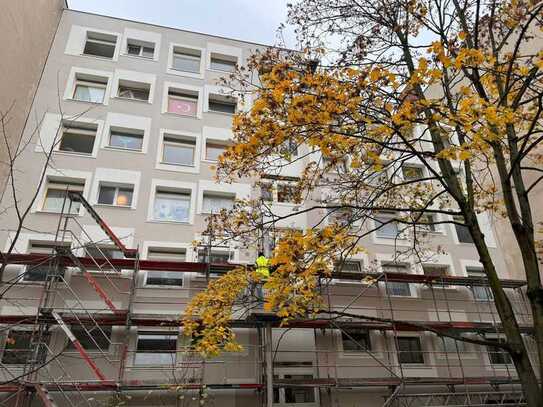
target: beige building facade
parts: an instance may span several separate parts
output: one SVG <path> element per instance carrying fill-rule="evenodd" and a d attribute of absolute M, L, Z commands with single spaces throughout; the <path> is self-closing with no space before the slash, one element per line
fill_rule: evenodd
<path fill-rule="evenodd" d="M 266 405 L 266 388 L 271 382 L 273 406 L 382 406 L 439 393 L 448 398 L 454 389 L 460 399 L 470 391 L 481 404 L 501 400 L 501 405 L 523 405 L 516 376 L 507 354 L 467 343 L 446 340 L 402 322 L 417 321 L 468 335 L 496 338 L 501 335 L 495 311 L 474 246 L 464 230 L 445 223 L 431 231 L 431 243 L 447 250 L 422 264 L 413 257 L 395 261 L 398 245 L 409 245 L 408 240 L 398 242 L 395 230 L 375 232 L 363 242 L 368 252 L 348 260 L 349 277 L 328 281 L 322 289 L 332 308 L 392 320 L 398 323 L 373 323 L 343 319 L 332 325 L 321 322 L 280 328 L 260 313 L 242 312 L 234 327 L 245 350 L 206 360 L 190 352 L 190 344 L 181 334 L 178 321 L 191 297 L 207 285 L 203 268 L 185 266 L 185 272 L 157 267 L 146 260 L 202 264 L 207 260 L 202 251 L 191 244 L 206 228 L 206 216 L 240 198 L 255 197 L 259 192 L 244 180 L 223 186 L 212 179 L 217 156 L 231 140 L 232 113 L 250 106 L 226 94 L 217 81 L 263 45 L 80 12 L 64 10 L 30 114 L 43 118 L 37 133 L 27 124 L 24 136 L 31 140 L 17 170 L 18 202 L 31 208 L 27 222 L 18 235 L 12 210 L 3 215 L 0 245 L 5 252 L 12 244 L 22 260 L 10 262 L 2 277 L 9 289 L 0 300 L 2 383 L 0 394 L 5 405 L 41 405 L 48 396 L 58 405 L 194 406 L 199 405 L 242 406 Z M 494 236 L 491 219 L 482 213 L 481 220 L 501 277 L 508 280 L 507 286 L 530 346 L 529 317 L 522 293 L 523 282 L 513 281 Z M 255 254 L 251 248 L 219 246 L 211 248 L 211 263 L 253 263 Z M 45 260 L 59 243 L 70 252 L 59 276 L 45 281 L 54 260 Z M 276 227 L 303 229 L 315 225 L 326 213 L 302 213 Z M 92 216 L 95 211 L 127 248 L 138 249 L 141 266 L 115 245 Z M 303 210 L 304 205 L 289 202 L 274 192 L 270 198 L 276 215 Z M 68 191 L 84 196 L 89 208 L 75 201 L 66 208 Z M 377 280 L 368 286 L 359 282 L 366 270 L 376 270 Z M 283 176 L 297 176 L 303 162 L 290 165 Z M 81 265 L 77 258 L 95 259 Z M 26 255 L 37 255 L 31 266 Z M 283 181 L 275 180 L 275 192 Z M 412 406 L 425 405 L 413 400 Z"/>

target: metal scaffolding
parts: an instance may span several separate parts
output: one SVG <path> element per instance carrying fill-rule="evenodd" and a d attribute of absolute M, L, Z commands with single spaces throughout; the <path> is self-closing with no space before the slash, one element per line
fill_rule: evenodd
<path fill-rule="evenodd" d="M 383 395 L 383 406 L 480 406 L 488 404 L 500 406 L 521 406 L 525 404 L 514 369 L 507 367 L 498 371 L 491 363 L 485 367 L 488 374 L 476 375 L 469 373 L 475 369 L 473 363 L 466 364 L 466 352 L 457 347 L 448 350 L 440 351 L 429 377 L 408 375 L 409 363 L 401 361 L 399 341 L 407 332 L 452 332 L 456 334 L 501 335 L 502 329 L 492 302 L 473 301 L 474 310 L 460 320 L 454 315 L 461 300 L 453 299 L 448 290 L 451 286 L 488 290 L 488 283 L 485 278 L 433 276 L 385 272 L 380 273 L 338 272 L 322 277 L 321 286 L 322 294 L 333 308 L 332 299 L 338 280 L 356 282 L 357 298 L 371 299 L 378 305 L 359 306 L 352 312 L 369 315 L 364 319 L 326 318 L 291 321 L 283 326 L 275 315 L 256 310 L 245 318 L 231 320 L 231 327 L 255 330 L 258 334 L 254 361 L 240 359 L 239 363 L 257 364 L 255 381 L 245 383 L 207 382 L 205 369 L 221 363 L 205 360 L 191 351 L 190 343 L 175 349 L 171 366 L 145 366 L 145 378 L 133 378 L 134 367 L 126 363 L 134 352 L 134 343 L 130 341 L 132 328 L 180 329 L 179 316 L 143 313 L 135 308 L 137 278 L 142 271 L 166 271 L 184 273 L 200 273 L 208 279 L 211 274 L 222 274 L 232 269 L 235 265 L 139 259 L 139 251 L 127 247 L 79 192 L 68 192 L 59 220 L 54 246 L 55 254 L 13 254 L 0 256 L 9 265 L 25 265 L 28 269 L 47 266 L 47 271 L 34 312 L 10 314 L 0 313 L 0 324 L 6 332 L 12 327 L 26 327 L 30 337 L 28 349 L 19 350 L 24 360 L 22 371 L 11 371 L 7 364 L 1 364 L 9 379 L 0 384 L 0 390 L 5 396 L 0 405 L 24 407 L 37 398 L 47 407 L 59 405 L 100 405 L 89 394 L 105 392 L 119 398 L 132 392 L 153 391 L 176 395 L 183 392 L 194 392 L 195 398 L 204 397 L 207 390 L 232 390 L 257 392 L 263 405 L 271 405 L 281 389 L 293 394 L 299 389 L 310 389 L 331 406 L 339 406 L 336 393 L 351 389 L 378 389 Z M 289 355 L 273 340 L 272 329 L 285 329 L 306 328 L 315 331 L 315 349 L 306 351 L 312 358 L 313 377 L 273 377 L 277 354 Z M 385 347 L 376 351 L 360 345 L 366 357 L 362 365 L 352 359 L 339 363 L 333 345 L 338 333 L 349 337 L 351 329 L 371 330 L 382 336 Z M 106 235 L 109 243 L 122 254 L 122 258 L 113 258 L 89 236 L 70 209 L 76 203 L 80 203 Z M 523 333 L 529 336 L 533 328 L 523 289 L 525 281 L 502 280 L 518 315 Z M 428 290 L 426 298 L 413 299 L 414 306 L 389 294 L 388 286 L 394 283 L 415 284 Z M 433 311 L 430 318 L 409 319 L 401 316 L 415 313 L 418 302 L 425 302 Z M 96 295 L 92 301 L 82 298 L 75 284 L 87 284 Z M 110 327 L 121 327 L 123 341 L 113 342 Z M 62 332 L 69 345 L 59 346 L 50 342 Z M 65 362 L 67 348 L 77 364 Z M 66 270 L 77 270 L 77 278 Z M 107 352 L 108 347 L 114 347 L 117 352 Z M 178 361 L 175 357 L 179 352 L 184 356 Z M 355 370 L 359 375 L 343 373 Z M 297 363 L 281 362 L 292 367 Z M 0 301 L 8 300 L 5 292 Z M 371 319 L 372 312 L 380 317 Z"/>

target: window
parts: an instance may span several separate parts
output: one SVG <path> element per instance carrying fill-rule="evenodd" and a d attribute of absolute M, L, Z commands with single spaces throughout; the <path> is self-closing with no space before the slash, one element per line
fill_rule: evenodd
<path fill-rule="evenodd" d="M 100 104 L 104 102 L 105 94 L 108 82 L 107 78 L 92 78 L 84 79 L 79 76 L 77 76 L 74 89 L 73 98 L 75 100 L 87 102 Z"/>
<path fill-rule="evenodd" d="M 173 53 L 172 68 L 173 70 L 192 73 L 200 73 L 201 69 L 201 53 L 199 50 L 179 47 L 174 47 Z"/>
<path fill-rule="evenodd" d="M 326 170 L 341 174 L 342 173 L 348 173 L 348 168 L 347 159 L 344 157 L 323 157 L 323 166 Z"/>
<path fill-rule="evenodd" d="M 342 344 L 344 352 L 362 352 L 366 350 L 371 350 L 371 344 L 370 339 L 369 330 L 365 329 L 348 329 L 341 332 L 342 338 Z"/>
<path fill-rule="evenodd" d="M 353 218 L 353 214 L 351 208 L 345 208 L 340 207 L 338 208 L 327 208 L 327 214 L 329 223 L 335 223 L 341 226 L 347 226 L 353 223 L 354 219 Z"/>
<path fill-rule="evenodd" d="M 166 164 L 186 166 L 194 166 L 195 148 L 195 140 L 191 139 L 184 139 L 171 136 L 165 134 L 163 140 L 162 163 Z"/>
<path fill-rule="evenodd" d="M 120 80 L 118 88 L 118 97 L 128 99 L 135 100 L 139 100 L 148 102 L 150 93 L 150 84 L 146 83 L 142 83 L 130 81 Z"/>
<path fill-rule="evenodd" d="M 124 253 L 115 246 L 101 246 L 93 244 L 89 244 L 84 246 L 84 250 L 83 257 L 91 257 L 97 259 L 124 259 Z"/>
<path fill-rule="evenodd" d="M 206 144 L 205 159 L 211 161 L 218 161 L 219 156 L 225 152 L 227 147 L 226 145 L 208 141 L 206 141 Z"/>
<path fill-rule="evenodd" d="M 55 182 L 52 180 L 47 183 L 47 188 L 45 193 L 45 197 L 42 210 L 48 212 L 61 213 L 63 210 L 72 214 L 78 214 L 80 209 L 80 202 L 76 201 L 71 201 L 67 196 L 67 191 L 73 191 L 82 192 L 84 188 L 84 182 Z"/>
<path fill-rule="evenodd" d="M 107 205 L 130 207 L 132 205 L 133 191 L 133 186 L 113 186 L 105 184 L 101 184 L 99 188 L 98 204 Z"/>
<path fill-rule="evenodd" d="M 111 343 L 111 338 L 112 328 L 107 326 L 100 327 L 97 325 L 88 326 L 84 327 L 80 325 L 72 325 L 70 329 L 73 334 L 85 350 L 96 350 L 107 351 Z M 69 340 L 68 349 L 75 349 L 75 345 Z"/>
<path fill-rule="evenodd" d="M 424 275 L 428 276 L 437 277 L 448 277 L 449 275 L 449 267 L 445 265 L 423 265 L 423 271 Z"/>
<path fill-rule="evenodd" d="M 225 95 L 221 95 L 209 94 L 208 108 L 210 112 L 233 114 L 237 113 L 236 112 L 237 106 L 237 102 L 235 98 L 230 96 Z"/>
<path fill-rule="evenodd" d="M 440 352 L 443 352 L 443 357 L 447 354 L 451 355 L 452 354 L 456 355 L 458 351 L 458 353 L 462 353 L 466 352 L 466 343 L 462 341 L 458 341 L 452 338 L 448 337 L 439 337 L 436 339 L 438 343 L 438 348 Z"/>
<path fill-rule="evenodd" d="M 152 59 L 154 56 L 155 44 L 146 42 L 142 42 L 130 39 L 128 39 L 127 44 L 127 49 L 126 51 L 128 55 L 135 56 Z"/>
<path fill-rule="evenodd" d="M 26 266 L 23 278 L 23 281 L 28 282 L 41 282 L 45 281 L 53 266 L 50 261 L 45 261 L 40 264 Z M 31 242 L 28 253 L 33 254 L 43 254 L 51 256 L 55 254 L 55 246 L 54 242 L 43 243 L 35 242 Z"/>
<path fill-rule="evenodd" d="M 168 95 L 168 107 L 167 112 L 186 116 L 190 116 L 194 117 L 197 116 L 198 106 L 198 92 L 186 91 L 177 91 L 169 90 Z"/>
<path fill-rule="evenodd" d="M 299 191 L 296 184 L 286 183 L 277 183 L 277 202 L 286 203 L 292 203 L 297 204 L 301 203 L 301 199 L 299 195 Z"/>
<path fill-rule="evenodd" d="M 512 360 L 510 354 L 502 348 L 490 346 L 487 346 L 487 350 L 490 362 L 492 365 L 499 364 L 511 364 Z M 500 343 L 505 343 L 505 338 L 490 338 L 496 340 Z"/>
<path fill-rule="evenodd" d="M 406 165 L 402 165 L 402 171 L 403 179 L 406 181 L 415 181 L 424 178 L 424 171 L 422 167 L 418 166 Z"/>
<path fill-rule="evenodd" d="M 238 58 L 214 53 L 213 53 L 211 53 L 210 60 L 210 69 L 215 70 L 226 72 L 234 72 L 236 67 L 237 59 Z"/>
<path fill-rule="evenodd" d="M 453 216 L 453 221 L 457 223 L 454 224 L 455 227 L 457 236 L 460 243 L 474 243 L 470 232 L 468 227 L 464 224 L 465 222 L 463 216 L 459 215 L 457 216 Z"/>
<path fill-rule="evenodd" d="M 87 32 L 87 38 L 84 49 L 83 54 L 88 55 L 97 56 L 111 59 L 114 57 L 117 39 L 116 36 L 102 33 Z"/>
<path fill-rule="evenodd" d="M 225 264 L 229 263 L 230 259 L 233 257 L 233 253 L 229 251 L 220 250 L 212 249 L 208 257 L 208 249 L 198 249 L 198 262 L 202 263 Z"/>
<path fill-rule="evenodd" d="M 142 151 L 144 134 L 142 130 L 131 130 L 125 129 L 119 130 L 115 129 L 111 129 L 110 132 L 109 147 L 127 150 Z"/>
<path fill-rule="evenodd" d="M 424 356 L 422 350 L 421 342 L 419 337 L 397 337 L 398 351 L 398 357 L 399 363 L 414 364 L 424 364 Z"/>
<path fill-rule="evenodd" d="M 380 238 L 397 238 L 400 232 L 398 223 L 394 219 L 394 214 L 379 214 L 375 216 L 376 227 L 378 228 L 376 231 L 376 236 Z"/>
<path fill-rule="evenodd" d="M 202 213 L 212 213 L 216 214 L 221 212 L 222 209 L 229 210 L 233 208 L 235 196 L 229 195 L 214 194 L 208 193 L 204 193 L 203 198 Z"/>
<path fill-rule="evenodd" d="M 411 215 L 413 216 L 413 220 L 416 221 L 417 225 L 416 226 L 418 230 L 426 232 L 435 232 L 437 231 L 435 222 L 436 223 L 437 221 L 434 214 L 423 214 L 419 216 L 420 215 L 414 214 L 416 215 Z"/>
<path fill-rule="evenodd" d="M 336 269 L 341 272 L 352 273 L 360 273 L 362 270 L 362 263 L 361 261 L 349 260 L 345 260 L 345 261 L 337 263 L 336 265 Z"/>
<path fill-rule="evenodd" d="M 296 140 L 292 139 L 287 139 L 286 141 L 282 143 L 279 147 L 279 152 L 282 156 L 286 156 L 288 157 L 293 156 L 297 156 L 298 152 L 298 146 Z"/>
<path fill-rule="evenodd" d="M 283 387 L 285 388 L 274 389 L 274 404 L 302 404 L 315 403 L 316 401 L 315 389 L 308 387 Z M 284 374 L 279 378 L 284 379 L 301 380 L 308 379 L 313 379 L 313 375 L 307 374 Z M 280 377 L 275 376 L 276 379 Z"/>
<path fill-rule="evenodd" d="M 492 292 L 489 286 L 482 284 L 484 285 L 475 285 L 471 287 L 472 292 L 474 297 L 474 299 L 482 301 L 489 301 L 493 300 Z M 482 268 L 474 267 L 468 267 L 466 271 L 469 278 L 470 277 L 479 278 L 486 281 L 486 274 Z"/>
<path fill-rule="evenodd" d="M 93 152 L 96 136 L 97 128 L 91 126 L 85 127 L 79 124 L 76 126 L 65 124 L 62 130 L 62 137 L 58 147 L 59 151 L 91 155 Z"/>
<path fill-rule="evenodd" d="M 146 271 L 145 285 L 148 286 L 183 287 L 183 273 L 178 272 L 160 271 Z M 149 248 L 147 256 L 148 260 L 174 261 L 181 262 L 186 261 L 186 249 L 170 248 Z"/>
<path fill-rule="evenodd" d="M 27 363 L 30 359 L 32 355 L 31 343 L 32 331 L 16 331 L 12 330 L 7 337 L 2 357 L 2 363 L 8 365 L 19 365 Z"/>
<path fill-rule="evenodd" d="M 411 296 L 410 286 L 409 283 L 399 282 L 394 282 L 386 281 L 386 286 L 387 294 L 394 296 Z M 392 263 L 383 263 L 382 268 L 383 272 L 390 273 L 408 273 L 408 266 L 404 264 Z"/>
<path fill-rule="evenodd" d="M 271 183 L 263 183 L 260 185 L 261 191 L 261 198 L 266 201 L 273 201 L 273 184 Z"/>
<path fill-rule="evenodd" d="M 135 365 L 174 365 L 176 362 L 177 337 L 179 336 L 165 333 L 139 333 L 137 341 L 137 348 L 135 358 Z"/>
<path fill-rule="evenodd" d="M 161 221 L 188 222 L 190 213 L 191 197 L 189 192 L 171 192 L 167 190 L 162 191 L 159 188 L 156 193 L 153 210 L 153 219 Z"/>

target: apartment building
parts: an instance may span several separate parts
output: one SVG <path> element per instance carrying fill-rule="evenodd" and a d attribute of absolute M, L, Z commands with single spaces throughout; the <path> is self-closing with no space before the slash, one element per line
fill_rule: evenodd
<path fill-rule="evenodd" d="M 2 137 L 0 152 L 0 198 L 9 172 L 9 158 L 6 142 L 12 150 L 16 149 L 28 116 L 34 95 L 57 27 L 64 7 L 67 7 L 66 0 L 21 0 L 4 2 L 0 16 L 0 25 L 3 39 L 0 45 L 0 53 L 2 60 L 0 67 L 0 115 L 5 115 L 4 125 L 7 141 Z M 39 121 L 34 121 L 34 126 L 38 125 Z"/>
<path fill-rule="evenodd" d="M 424 265 L 408 259 L 400 263 L 393 261 L 398 232 L 393 222 L 364 241 L 367 251 L 344 263 L 343 274 L 328 285 L 326 295 L 333 307 L 397 322 L 375 323 L 356 320 L 304 321 L 280 329 L 271 316 L 256 312 L 232 322 L 244 351 L 206 360 L 190 352 L 190 343 L 181 335 L 178 319 L 191 297 L 207 285 L 207 264 L 224 265 L 254 262 L 254 251 L 240 247 L 214 246 L 207 252 L 191 243 L 205 231 L 207 214 L 258 193 L 247 180 L 222 186 L 213 180 L 213 165 L 231 137 L 232 113 L 249 107 L 223 90 L 216 82 L 262 45 L 65 9 L 32 108 L 31 114 L 44 116 L 38 133 L 25 133 L 31 140 L 16 174 L 18 203 L 30 205 L 30 215 L 19 235 L 13 209 L 3 216 L 0 240 L 5 252 L 14 241 L 13 255 L 2 277 L 7 289 L 0 300 L 1 346 L 0 396 L 4 405 L 18 405 L 251 406 L 341 406 L 422 405 L 432 397 L 443 405 L 485 404 L 522 405 L 522 397 L 509 356 L 498 350 L 440 338 L 401 321 L 417 321 L 469 335 L 482 334 L 493 338 L 500 337 L 498 318 L 469 234 L 460 226 L 440 225 L 431 231 L 433 241 L 448 251 Z M 493 255 L 529 340 L 529 313 L 522 294 L 523 281 L 511 280 L 486 215 L 481 214 Z M 287 168 L 283 177 L 270 179 L 270 188 L 263 191 L 278 215 L 302 209 L 305 205 L 289 201 L 289 177 L 296 177 L 304 162 L 297 162 Z M 305 228 L 314 225 L 325 213 L 301 213 L 275 225 L 279 228 Z M 377 267 L 376 282 L 367 286 L 360 281 L 370 263 Z M 424 170 L 414 163 L 407 177 Z"/>

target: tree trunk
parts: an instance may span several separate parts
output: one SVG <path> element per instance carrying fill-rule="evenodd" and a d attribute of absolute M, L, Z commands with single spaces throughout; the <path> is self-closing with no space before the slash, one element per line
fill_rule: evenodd
<path fill-rule="evenodd" d="M 518 374 L 528 407 L 539 407 L 543 406 L 543 399 L 537 376 L 532 366 L 526 346 L 523 340 L 517 320 L 510 302 L 501 284 L 486 243 L 477 220 L 475 212 L 467 208 L 463 208 L 465 215 L 467 224 L 469 228 L 482 264 L 486 273 L 494 298 L 494 302 L 501 321 L 508 344 L 510 348 L 509 352 Z"/>

